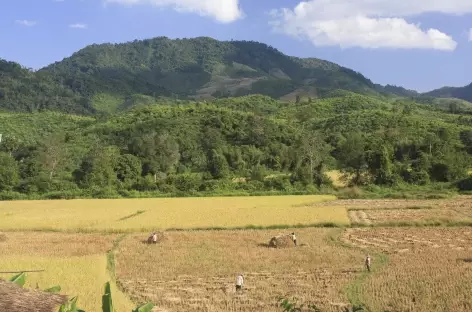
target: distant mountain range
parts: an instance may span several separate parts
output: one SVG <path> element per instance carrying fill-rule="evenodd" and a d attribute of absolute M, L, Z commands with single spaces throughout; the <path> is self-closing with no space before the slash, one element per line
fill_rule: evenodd
<path fill-rule="evenodd" d="M 239 96 L 251 94 L 261 94 L 292 102 L 301 97 L 324 97 L 334 90 L 344 90 L 365 94 L 383 96 L 457 98 L 472 102 L 472 84 L 463 88 L 443 88 L 423 94 L 397 86 L 382 86 L 374 83 L 359 73 L 331 62 L 313 58 L 299 58 L 288 56 L 274 48 L 262 43 L 247 41 L 219 41 L 205 37 L 172 40 L 165 37 L 158 37 L 153 39 L 143 40 L 119 44 L 104 44 L 87 46 L 71 56 L 33 73 L 12 62 L 0 60 L 0 108 L 9 111 L 34 111 L 44 109 L 60 110 L 68 112 L 92 114 L 98 110 L 111 111 L 129 104 L 129 98 L 137 95 L 186 99 L 203 99 Z"/>
<path fill-rule="evenodd" d="M 441 98 L 456 98 L 471 102 L 472 102 L 472 83 L 464 87 L 445 87 L 431 91 L 432 92 L 425 93 L 425 95 Z"/>

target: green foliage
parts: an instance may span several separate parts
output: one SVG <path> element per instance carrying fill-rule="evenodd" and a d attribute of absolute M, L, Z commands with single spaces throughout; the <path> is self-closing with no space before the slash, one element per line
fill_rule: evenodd
<path fill-rule="evenodd" d="M 0 191 L 11 191 L 19 182 L 19 172 L 18 165 L 14 158 L 8 154 L 0 152 Z"/>
<path fill-rule="evenodd" d="M 23 287 L 26 281 L 26 273 L 20 273 L 12 277 L 9 281 L 12 282 L 21 287 Z"/>
<path fill-rule="evenodd" d="M 102 297 L 102 311 L 105 312 L 115 312 L 113 305 L 111 294 L 111 287 L 109 282 L 107 282 L 104 287 L 104 293 Z"/>
<path fill-rule="evenodd" d="M 154 306 L 152 305 L 154 304 L 148 303 L 146 304 L 136 308 L 136 309 L 132 311 L 135 312 L 151 312 Z"/>
<path fill-rule="evenodd" d="M 281 298 L 279 301 L 279 305 L 282 309 L 283 308 L 282 312 L 300 312 L 304 311 L 309 312 L 321 312 L 321 310 L 314 304 L 298 304 L 296 300 L 297 299 L 294 299 L 290 300 L 285 298 Z"/>
<path fill-rule="evenodd" d="M 286 194 L 332 192 L 332 183 L 324 173 L 329 170 L 339 170 L 349 179 L 348 183 L 366 188 L 372 185 L 394 188 L 407 184 L 427 187 L 437 182 L 448 183 L 451 187 L 466 176 L 468 168 L 472 168 L 470 153 L 472 127 L 454 114 L 408 100 L 386 100 L 381 97 L 338 90 L 327 94 L 326 98 L 292 104 L 282 102 L 260 95 L 204 101 L 160 100 L 116 114 L 104 115 L 94 118 L 85 118 L 55 113 L 17 114 L 0 114 L 0 118 L 6 122 L 0 128 L 9 129 L 0 145 L 0 161 L 8 164 L 0 168 L 0 199 L 36 198 L 117 197 L 167 196 L 171 195 L 256 194 L 280 192 Z M 392 190 L 391 195 L 396 196 L 397 192 Z"/>
<path fill-rule="evenodd" d="M 54 286 L 44 290 L 45 292 L 54 293 L 59 293 L 61 290 L 61 286 L 57 285 L 55 286 Z"/>
<path fill-rule="evenodd" d="M 14 62 L 8 62 L 0 58 L 0 110 L 20 112 L 35 112 L 47 110 L 54 110 L 71 113 L 90 114 L 94 112 L 89 100 L 75 93 L 69 88 L 54 80 L 54 75 L 47 72 L 34 72 Z"/>
<path fill-rule="evenodd" d="M 86 312 L 82 310 L 78 308 L 77 307 L 77 303 L 78 297 L 72 297 L 66 303 L 61 305 L 59 309 L 59 312 Z"/>
<path fill-rule="evenodd" d="M 444 87 L 427 93 L 426 95 L 433 97 L 444 98 L 456 98 L 471 102 L 472 102 L 472 83 L 468 85 L 463 87 Z"/>

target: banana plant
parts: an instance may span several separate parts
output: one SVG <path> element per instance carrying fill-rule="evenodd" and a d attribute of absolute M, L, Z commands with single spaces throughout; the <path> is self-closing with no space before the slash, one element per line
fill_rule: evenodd
<path fill-rule="evenodd" d="M 105 312 L 115 312 L 113 306 L 112 298 L 111 293 L 111 287 L 109 282 L 108 281 L 105 285 L 104 290 L 105 288 L 104 294 L 102 297 L 102 311 Z"/>
<path fill-rule="evenodd" d="M 68 300 L 68 302 L 61 305 L 59 309 L 59 312 L 85 312 L 85 311 L 78 308 L 77 307 L 77 302 L 78 298 L 77 296 Z"/>
<path fill-rule="evenodd" d="M 149 303 L 148 303 L 144 305 L 136 308 L 136 309 L 132 311 L 134 312 L 151 312 L 154 306 L 153 304 Z"/>
<path fill-rule="evenodd" d="M 54 286 L 50 288 L 43 290 L 46 292 L 52 293 L 56 293 L 56 294 L 60 292 L 61 291 L 61 287 L 59 285 L 55 285 L 57 286 Z"/>
<path fill-rule="evenodd" d="M 108 281 L 104 286 L 104 293 L 102 296 L 102 312 L 115 312 L 113 305 L 112 297 L 111 292 L 111 286 Z M 59 307 L 59 312 L 85 312 L 85 311 L 77 307 L 78 296 L 73 297 Z M 24 286 L 26 282 L 26 273 L 22 272 L 10 278 L 10 282 L 14 283 L 20 287 Z M 151 312 L 154 306 L 152 303 L 148 303 L 134 309 L 132 312 Z M 61 291 L 61 287 L 58 285 L 44 290 L 45 292 L 54 293 L 58 293 Z M 38 289 L 38 285 L 35 287 Z"/>
<path fill-rule="evenodd" d="M 23 287 L 26 281 L 26 273 L 20 273 L 12 277 L 9 281 L 12 282 L 21 287 Z"/>

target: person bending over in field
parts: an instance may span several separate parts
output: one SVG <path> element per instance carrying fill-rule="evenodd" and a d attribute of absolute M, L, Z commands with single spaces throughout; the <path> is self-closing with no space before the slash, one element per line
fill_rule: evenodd
<path fill-rule="evenodd" d="M 295 247 L 297 246 L 297 240 L 294 232 L 293 231 L 290 235 L 294 243 Z"/>
<path fill-rule="evenodd" d="M 371 259 L 370 255 L 367 255 L 366 259 L 365 260 L 365 265 L 368 271 L 370 272 L 371 270 Z"/>
<path fill-rule="evenodd" d="M 243 285 L 244 283 L 244 279 L 242 274 L 239 274 L 236 279 L 236 290 L 237 292 L 242 290 Z"/>
<path fill-rule="evenodd" d="M 157 242 L 157 233 L 155 232 L 154 231 L 148 239 L 148 243 L 151 244 L 151 243 L 156 244 Z"/>

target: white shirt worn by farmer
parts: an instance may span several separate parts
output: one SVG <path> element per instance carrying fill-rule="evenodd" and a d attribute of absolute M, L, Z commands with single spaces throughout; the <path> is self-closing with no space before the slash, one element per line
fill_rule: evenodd
<path fill-rule="evenodd" d="M 243 280 L 243 276 L 242 275 L 238 275 L 240 276 L 237 276 L 236 283 L 237 286 L 242 286 L 244 282 Z"/>
<path fill-rule="evenodd" d="M 296 238 L 295 234 L 290 235 L 292 236 L 292 240 L 294 240 L 295 242 Z"/>

